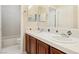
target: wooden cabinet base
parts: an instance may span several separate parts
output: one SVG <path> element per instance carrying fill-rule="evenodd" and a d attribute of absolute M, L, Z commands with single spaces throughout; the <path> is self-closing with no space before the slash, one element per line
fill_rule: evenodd
<path fill-rule="evenodd" d="M 25 44 L 26 42 L 25 47 L 26 51 L 29 55 L 30 51 L 30 42 L 29 35 L 26 34 Z"/>
<path fill-rule="evenodd" d="M 53 47 L 50 47 L 50 54 L 65 54 L 65 53 Z"/>
<path fill-rule="evenodd" d="M 37 41 L 37 54 L 48 54 L 49 52 L 49 46 L 43 42 L 42 42 L 38 40 Z"/>
<path fill-rule="evenodd" d="M 37 46 L 36 41 L 38 39 L 36 39 L 32 37 L 30 37 L 30 53 L 32 54 L 36 54 L 36 44 Z"/>
<path fill-rule="evenodd" d="M 67 54 L 63 52 L 56 48 L 52 47 L 49 45 L 31 36 L 27 34 L 25 36 L 26 40 L 25 38 L 25 49 L 28 54 Z"/>

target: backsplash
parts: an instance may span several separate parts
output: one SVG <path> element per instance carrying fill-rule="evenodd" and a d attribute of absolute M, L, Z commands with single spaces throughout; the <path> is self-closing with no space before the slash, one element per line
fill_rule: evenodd
<path fill-rule="evenodd" d="M 43 22 L 45 23 L 41 22 L 40 21 L 40 25 L 36 25 L 38 24 L 34 22 L 30 22 L 26 25 L 28 25 L 26 28 L 26 30 L 30 30 L 31 29 L 33 31 L 37 31 L 39 26 L 40 29 L 44 29 L 42 30 L 48 32 L 48 29 L 50 29 L 50 31 L 49 32 L 56 33 L 57 30 L 58 32 L 58 34 L 63 34 L 61 33 L 67 34 L 67 31 L 71 31 L 72 32 L 71 36 L 74 37 L 79 37 L 78 33 L 79 35 L 79 29 L 76 29 L 72 28 L 74 29 L 70 28 L 72 29 L 68 28 L 59 28 L 49 27 L 46 25 L 45 24 L 47 23 Z"/>

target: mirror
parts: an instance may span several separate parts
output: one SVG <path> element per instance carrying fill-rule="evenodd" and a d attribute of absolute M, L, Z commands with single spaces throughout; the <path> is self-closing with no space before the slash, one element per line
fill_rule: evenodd
<path fill-rule="evenodd" d="M 41 21 L 44 22 L 42 21 L 47 21 L 47 6 L 41 5 L 42 6 L 38 6 L 38 19 L 41 23 Z"/>
<path fill-rule="evenodd" d="M 48 23 L 50 27 L 61 28 L 78 28 L 78 6 L 76 5 L 54 5 L 50 6 L 49 4 L 48 11 Z"/>
<path fill-rule="evenodd" d="M 32 5 L 28 6 L 28 21 L 33 22 L 37 21 L 38 11 L 38 10 L 37 6 L 30 6 Z"/>
<path fill-rule="evenodd" d="M 76 5 L 72 6 L 74 5 L 63 5 L 61 6 L 56 9 L 57 15 L 56 19 L 57 21 L 56 20 L 57 26 L 57 27 L 66 28 L 78 28 L 78 18 L 77 20 L 78 16 L 77 12 L 78 14 L 77 7 Z"/>
<path fill-rule="evenodd" d="M 66 28 L 78 28 L 78 24 L 79 26 L 78 21 L 78 6 L 76 5 L 35 5 L 31 6 L 28 6 L 28 21 L 37 22 L 47 22 L 48 24 L 48 26 L 53 27 L 59 28 L 57 27 Z"/>
<path fill-rule="evenodd" d="M 37 22 L 35 21 L 39 22 L 43 21 L 47 21 L 46 16 L 46 6 L 32 5 L 34 6 L 28 6 L 28 21 Z"/>
<path fill-rule="evenodd" d="M 56 27 L 56 9 L 51 7 L 48 7 L 48 25 L 51 27 Z"/>

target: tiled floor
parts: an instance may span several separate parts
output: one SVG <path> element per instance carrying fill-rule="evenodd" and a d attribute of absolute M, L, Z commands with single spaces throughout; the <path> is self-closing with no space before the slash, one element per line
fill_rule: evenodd
<path fill-rule="evenodd" d="M 2 49 L 1 54 L 21 54 L 20 47 L 19 45 L 15 45 L 5 48 Z"/>

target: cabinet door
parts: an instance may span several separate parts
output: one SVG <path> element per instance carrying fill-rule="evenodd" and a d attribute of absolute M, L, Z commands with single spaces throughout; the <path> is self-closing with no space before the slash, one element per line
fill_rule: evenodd
<path fill-rule="evenodd" d="M 65 54 L 65 53 L 53 47 L 50 47 L 50 54 Z"/>
<path fill-rule="evenodd" d="M 30 36 L 30 50 L 31 54 L 36 54 L 36 39 Z"/>
<path fill-rule="evenodd" d="M 49 49 L 48 51 L 49 47 L 47 44 L 46 44 L 38 40 L 37 41 L 37 53 L 40 54 L 48 54 L 49 53 Z"/>
<path fill-rule="evenodd" d="M 27 53 L 30 53 L 30 42 L 29 35 L 26 34 L 25 45 L 26 47 L 25 48 Z"/>

